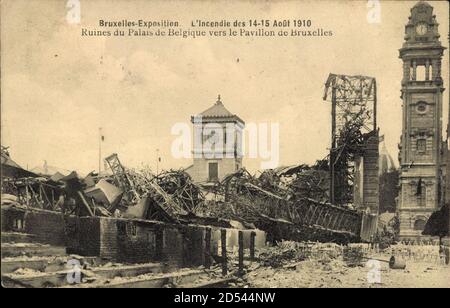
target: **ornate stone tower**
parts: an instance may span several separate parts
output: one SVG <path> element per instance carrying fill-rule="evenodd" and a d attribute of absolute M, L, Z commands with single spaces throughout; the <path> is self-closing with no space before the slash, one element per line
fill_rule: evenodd
<path fill-rule="evenodd" d="M 244 121 L 237 116 L 226 109 L 219 95 L 217 100 L 214 105 L 201 113 L 196 115 L 191 118 L 194 128 L 194 138 L 193 153 L 194 157 L 193 164 L 187 171 L 192 177 L 194 181 L 206 185 L 212 185 L 216 182 L 222 180 L 225 175 L 235 172 L 242 167 L 242 133 L 245 125 Z"/>
<path fill-rule="evenodd" d="M 419 1 L 411 10 L 411 15 L 405 29 L 405 42 L 400 50 L 400 57 L 403 61 L 403 75 L 401 93 L 403 104 L 403 128 L 400 147 L 401 174 L 400 179 L 401 189 L 399 203 L 400 227 L 400 239 L 418 239 L 421 235 L 424 225 L 432 212 L 439 208 L 441 199 L 442 157 L 443 144 L 442 139 L 442 95 L 444 90 L 441 75 L 441 60 L 445 48 L 441 44 L 439 39 L 438 26 L 432 7 L 424 1 Z"/>
<path fill-rule="evenodd" d="M 447 134 L 447 138 L 446 149 L 445 154 L 446 152 L 446 161 L 447 165 L 446 174 L 446 182 L 445 201 L 446 203 L 450 203 L 450 105 L 449 108 L 449 113 L 447 121 L 448 121 Z"/>

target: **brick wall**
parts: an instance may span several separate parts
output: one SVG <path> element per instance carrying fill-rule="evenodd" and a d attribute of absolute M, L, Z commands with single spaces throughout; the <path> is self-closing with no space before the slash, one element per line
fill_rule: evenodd
<path fill-rule="evenodd" d="M 2 231 L 18 231 L 13 228 L 14 220 L 21 219 L 25 221 L 25 232 L 37 235 L 38 240 L 55 245 L 66 246 L 68 253 L 90 256 L 97 256 L 117 262 L 128 263 L 141 263 L 165 261 L 184 267 L 200 266 L 204 264 L 205 252 L 205 235 L 207 226 L 181 225 L 170 224 L 154 221 L 97 217 L 68 217 L 65 223 L 61 213 L 45 211 L 30 211 L 26 213 L 21 209 L 2 209 Z M 210 247 L 212 252 L 218 252 L 220 229 L 211 226 L 212 232 Z M 229 229 L 228 234 L 228 246 L 237 244 L 237 230 Z M 249 242 L 249 234 L 245 239 L 245 243 Z M 265 234 L 262 241 L 265 242 Z"/>
<path fill-rule="evenodd" d="M 83 217 L 79 218 L 75 217 L 70 217 L 67 221 L 66 234 L 67 252 L 87 256 L 100 256 L 100 218 L 96 217 Z"/>
<path fill-rule="evenodd" d="M 20 209 L 10 208 L 6 208 L 2 207 L 1 210 L 1 231 L 4 232 L 21 232 L 25 231 L 23 230 L 18 229 L 17 225 L 17 221 L 21 220 L 23 224 L 24 221 L 25 213 L 26 212 Z"/>
<path fill-rule="evenodd" d="M 355 167 L 353 197 L 353 203 L 356 208 L 364 211 L 369 207 L 371 214 L 379 214 L 379 140 L 377 131 L 374 131 L 365 136 L 365 150 L 362 156 L 356 158 L 355 163 Z"/>
<path fill-rule="evenodd" d="M 49 211 L 35 209 L 29 210 L 18 208 L 2 208 L 1 212 L 2 216 L 2 231 L 7 231 L 22 232 L 35 235 L 36 237 L 36 241 L 58 246 L 64 246 L 66 242 L 65 239 L 64 221 L 62 215 L 58 213 Z M 19 229 L 16 226 L 15 221 L 20 220 L 22 221 L 23 228 Z"/>
<path fill-rule="evenodd" d="M 378 132 L 374 132 L 377 134 L 368 138 L 366 142 L 366 148 L 364 152 L 363 166 L 364 170 L 363 175 L 364 179 L 363 190 L 363 203 L 365 208 L 370 208 L 372 214 L 379 215 L 379 147 L 379 143 Z"/>
<path fill-rule="evenodd" d="M 164 260 L 182 265 L 183 263 L 183 236 L 181 232 L 174 228 L 164 228 L 162 235 L 163 238 L 162 243 L 163 243 L 161 253 L 161 259 Z"/>
<path fill-rule="evenodd" d="M 117 220 L 110 218 L 100 218 L 99 223 L 99 255 L 104 258 L 109 258 L 117 260 L 118 246 L 118 237 Z"/>
<path fill-rule="evenodd" d="M 99 218 L 99 256 L 103 258 L 108 258 L 118 262 L 129 263 L 140 263 L 160 261 L 167 261 L 182 266 L 195 266 L 203 264 L 204 259 L 204 233 L 205 228 L 197 226 L 188 226 L 165 224 L 160 222 L 139 220 L 104 218 Z"/>
<path fill-rule="evenodd" d="M 183 240 L 182 243 L 182 253 L 183 253 L 181 261 L 183 266 L 189 266 L 193 265 L 196 266 L 204 264 L 205 233 L 205 229 L 197 226 L 187 226 L 178 230 L 181 232 Z"/>
<path fill-rule="evenodd" d="M 140 263 L 158 260 L 159 256 L 156 247 L 156 242 L 157 230 L 159 226 L 158 224 L 148 224 L 136 221 L 131 221 L 121 220 L 116 222 L 117 230 L 118 230 L 116 238 L 117 256 L 118 260 L 122 262 Z"/>
<path fill-rule="evenodd" d="M 65 224 L 62 215 L 58 213 L 50 212 L 36 212 L 32 211 L 26 213 L 25 218 L 25 232 L 31 234 L 37 235 L 37 240 L 41 242 L 59 246 L 65 246 L 66 243 L 65 238 L 65 230 L 64 226 Z"/>

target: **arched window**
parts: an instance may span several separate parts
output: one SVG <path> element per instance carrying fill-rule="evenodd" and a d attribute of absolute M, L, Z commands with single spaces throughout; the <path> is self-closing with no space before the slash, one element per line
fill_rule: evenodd
<path fill-rule="evenodd" d="M 425 65 L 418 65 L 416 68 L 416 80 L 419 81 L 425 81 L 426 79 L 426 69 Z"/>
<path fill-rule="evenodd" d="M 426 151 L 426 139 L 421 138 L 423 139 L 418 139 L 417 142 L 417 151 L 420 153 L 425 153 Z"/>
<path fill-rule="evenodd" d="M 420 184 L 420 188 L 418 187 L 417 187 L 417 191 L 416 195 L 418 204 L 418 206 L 423 207 L 427 206 L 426 205 L 427 193 L 427 189 L 425 183 L 419 183 L 418 186 L 419 186 Z"/>
<path fill-rule="evenodd" d="M 427 222 L 423 219 L 417 219 L 414 223 L 414 230 L 421 231 L 423 231 L 426 223 Z"/>

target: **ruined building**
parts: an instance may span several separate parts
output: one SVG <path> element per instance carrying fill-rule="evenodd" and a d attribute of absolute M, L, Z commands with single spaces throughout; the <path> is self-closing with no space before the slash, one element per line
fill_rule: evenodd
<path fill-rule="evenodd" d="M 332 110 L 332 141 L 330 153 L 330 203 L 338 205 L 346 205 L 350 204 L 355 208 L 363 211 L 376 217 L 379 213 L 379 131 L 377 127 L 377 93 L 376 78 L 358 75 L 357 76 L 330 74 L 325 84 L 325 91 L 324 100 L 331 98 Z"/>
<path fill-rule="evenodd" d="M 400 149 L 400 163 L 401 167 L 400 182 L 401 187 L 399 197 L 400 239 L 419 239 L 425 224 L 432 212 L 437 210 L 442 203 L 443 165 L 443 154 L 444 147 L 442 137 L 442 97 L 444 89 L 441 74 L 441 60 L 445 49 L 439 40 L 438 25 L 432 6 L 425 2 L 421 1 L 411 9 L 411 14 L 405 28 L 405 41 L 400 51 L 400 57 L 403 61 L 403 78 L 401 84 L 401 96 L 403 103 L 403 121 Z"/>
<path fill-rule="evenodd" d="M 242 167 L 242 132 L 245 125 L 244 121 L 237 116 L 226 109 L 219 95 L 214 105 L 201 113 L 190 118 L 194 126 L 193 147 L 193 164 L 190 168 L 186 170 L 191 176 L 195 182 L 209 185 L 221 180 L 226 175 L 234 172 Z"/>

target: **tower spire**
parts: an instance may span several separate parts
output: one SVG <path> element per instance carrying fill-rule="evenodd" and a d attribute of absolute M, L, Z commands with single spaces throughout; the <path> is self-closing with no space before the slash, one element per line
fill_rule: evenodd
<path fill-rule="evenodd" d="M 418 238 L 422 236 L 423 226 L 430 216 L 431 212 L 439 208 L 442 200 L 441 188 L 442 184 L 442 126 L 443 84 L 441 74 L 441 65 L 443 54 L 445 49 L 439 40 L 438 25 L 431 5 L 421 0 L 411 10 L 411 15 L 405 27 L 405 41 L 400 51 L 400 57 L 403 61 L 403 78 L 401 86 L 403 105 L 403 123 L 400 152 L 401 158 L 399 211 L 400 223 L 400 239 Z"/>
<path fill-rule="evenodd" d="M 222 104 L 221 97 L 221 96 L 219 93 L 217 99 L 216 104 Z"/>

